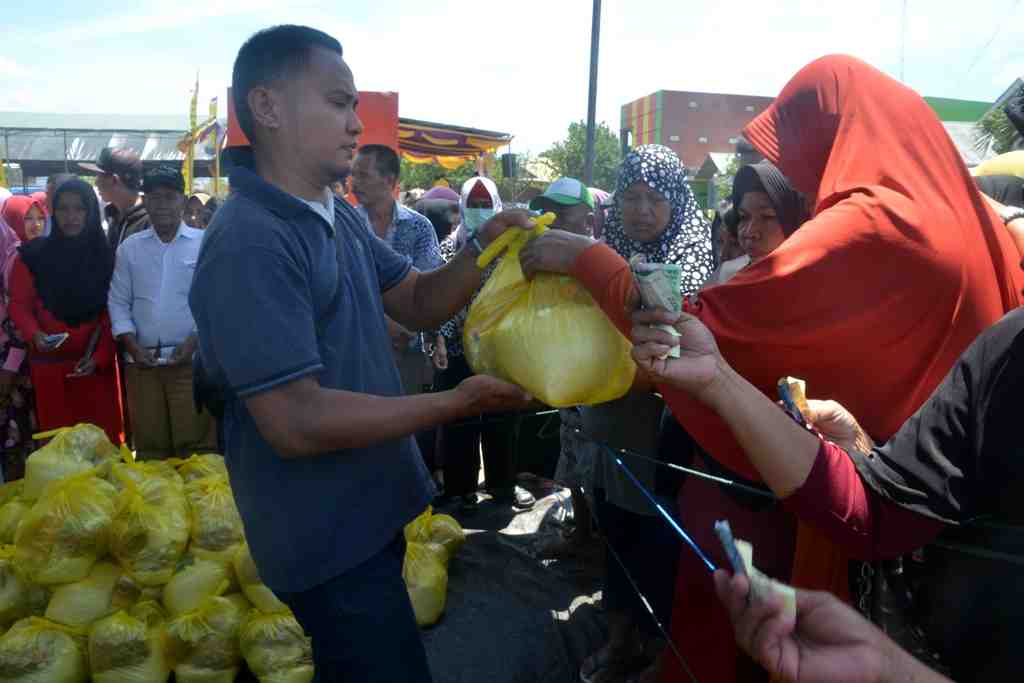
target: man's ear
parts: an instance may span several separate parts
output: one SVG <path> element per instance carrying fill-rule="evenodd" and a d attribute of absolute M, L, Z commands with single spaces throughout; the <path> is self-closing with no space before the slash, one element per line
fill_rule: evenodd
<path fill-rule="evenodd" d="M 280 98 L 279 93 L 265 86 L 258 86 L 251 89 L 248 95 L 247 100 L 254 122 L 266 128 L 275 129 L 279 128 L 281 124 Z"/>

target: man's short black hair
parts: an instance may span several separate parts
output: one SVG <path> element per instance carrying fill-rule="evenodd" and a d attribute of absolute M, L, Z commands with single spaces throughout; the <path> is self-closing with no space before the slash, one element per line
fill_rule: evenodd
<path fill-rule="evenodd" d="M 294 25 L 279 25 L 256 32 L 241 46 L 234 63 L 232 78 L 232 96 L 239 126 L 250 141 L 254 143 L 254 120 L 248 104 L 248 96 L 253 88 L 293 75 L 308 65 L 311 49 L 322 48 L 342 55 L 343 51 L 340 42 L 326 33 L 310 27 Z"/>
<path fill-rule="evenodd" d="M 383 177 L 393 177 L 396 183 L 400 178 L 401 170 L 399 156 L 395 150 L 385 145 L 377 144 L 368 144 L 359 148 L 358 155 L 372 155 L 375 161 L 375 166 L 378 173 Z"/>

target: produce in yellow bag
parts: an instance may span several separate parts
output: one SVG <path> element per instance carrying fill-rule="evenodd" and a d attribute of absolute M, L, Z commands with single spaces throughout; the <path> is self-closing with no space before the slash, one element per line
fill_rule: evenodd
<path fill-rule="evenodd" d="M 233 683 L 241 665 L 241 655 L 238 636 L 241 622 L 251 607 L 246 599 L 237 593 L 226 597 L 209 597 L 198 608 L 174 619 L 167 624 L 168 650 L 177 683 Z"/>
<path fill-rule="evenodd" d="M 195 454 L 181 463 L 178 467 L 178 471 L 186 483 L 199 479 L 212 476 L 220 476 L 227 477 L 228 473 L 222 456 L 218 454 Z"/>
<path fill-rule="evenodd" d="M 443 514 L 432 515 L 429 523 L 430 541 L 440 545 L 444 548 L 449 559 L 453 558 L 465 542 L 465 533 L 462 527 L 453 517 Z"/>
<path fill-rule="evenodd" d="M 417 543 L 436 546 L 444 551 L 443 561 L 446 566 L 466 540 L 464 531 L 459 523 L 452 517 L 448 515 L 433 513 L 432 506 L 428 506 L 425 511 L 418 516 L 404 528 L 404 535 L 407 543 Z"/>
<path fill-rule="evenodd" d="M 44 438 L 53 435 L 52 440 L 40 449 L 31 454 L 26 460 L 25 481 L 22 498 L 28 501 L 35 501 L 41 496 L 46 486 L 56 481 L 97 468 L 100 476 L 106 476 L 110 466 L 120 458 L 120 452 L 109 440 L 103 430 L 92 424 L 79 424 L 73 427 L 57 430 L 35 436 Z"/>
<path fill-rule="evenodd" d="M 186 556 L 180 564 L 178 569 L 164 588 L 163 593 L 163 603 L 172 617 L 196 610 L 206 598 L 224 594 L 230 586 L 229 569 L 221 564 Z"/>
<path fill-rule="evenodd" d="M 242 591 L 257 609 L 264 613 L 270 614 L 290 611 L 262 581 L 252 558 L 247 544 L 243 544 L 236 552 L 233 562 L 233 567 Z"/>
<path fill-rule="evenodd" d="M 21 498 L 24 488 L 24 478 L 11 481 L 0 484 L 0 506 L 5 504 L 16 498 Z"/>
<path fill-rule="evenodd" d="M 148 601 L 154 601 L 162 604 L 164 586 L 145 586 L 128 574 L 122 574 L 116 583 L 114 589 L 114 602 L 118 605 L 132 605 Z"/>
<path fill-rule="evenodd" d="M 45 614 L 46 619 L 68 626 L 77 627 L 87 627 L 95 621 L 124 608 L 130 607 L 132 603 L 125 601 L 125 596 L 115 592 L 115 587 L 122 573 L 120 568 L 111 562 L 102 561 L 95 564 L 89 575 L 83 580 L 55 587 Z"/>
<path fill-rule="evenodd" d="M 186 486 L 186 496 L 190 507 L 192 520 L 191 535 L 193 546 L 208 551 L 219 552 L 244 541 L 243 525 L 227 478 L 223 476 L 212 476 L 191 481 Z"/>
<path fill-rule="evenodd" d="M 15 562 L 34 582 L 46 585 L 75 582 L 85 578 L 98 558 L 107 552 L 116 491 L 112 485 L 90 473 L 84 473 L 52 484 L 22 519 L 15 538 Z"/>
<path fill-rule="evenodd" d="M 29 617 L 18 622 L 0 638 L 0 683 L 83 683 L 90 678 L 85 656 L 85 638 L 83 632 L 36 617 Z"/>
<path fill-rule="evenodd" d="M 31 615 L 42 616 L 46 609 L 49 598 L 49 592 L 41 586 L 33 583 L 16 567 L 14 559 L 15 549 L 12 545 L 0 546 L 0 629 L 5 629 L 11 624 L 18 620 Z"/>
<path fill-rule="evenodd" d="M 4 504 L 0 509 L 0 543 L 7 544 L 13 543 L 18 525 L 25 514 L 31 507 L 29 503 L 19 498 L 15 497 Z"/>
<path fill-rule="evenodd" d="M 115 465 L 111 476 L 119 489 L 111 531 L 110 552 L 140 584 L 150 586 L 164 585 L 169 581 L 187 546 L 190 532 L 190 514 L 181 478 L 174 470 L 159 463 L 142 463 L 130 465 Z"/>
<path fill-rule="evenodd" d="M 586 290 L 570 276 L 540 273 L 532 282 L 524 278 L 519 261 L 519 251 L 534 234 L 540 234 L 553 219 L 553 213 L 539 218 L 534 231 L 511 229 L 497 240 L 478 258 L 478 264 L 485 267 L 506 246 L 508 251 L 471 306 L 464 328 L 464 345 L 466 357 L 474 372 L 498 377 L 519 385 L 545 404 L 558 407 L 604 403 L 622 397 L 632 385 L 636 368 L 631 358 L 631 344 L 611 323 Z"/>
<path fill-rule="evenodd" d="M 421 626 L 433 625 L 441 618 L 446 604 L 448 575 L 445 565 L 447 556 L 442 546 L 417 543 L 408 543 L 403 565 L 403 575 L 414 610 L 417 624 Z"/>
<path fill-rule="evenodd" d="M 166 652 L 165 615 L 156 602 L 144 602 L 129 611 L 120 611 L 93 624 L 89 632 L 88 651 L 93 683 L 166 683 L 171 671 Z"/>
<path fill-rule="evenodd" d="M 239 637 L 242 654 L 252 673 L 257 676 L 260 683 L 310 683 L 314 676 L 314 670 L 310 640 L 291 613 L 264 614 L 258 610 L 251 610 L 242 625 Z"/>

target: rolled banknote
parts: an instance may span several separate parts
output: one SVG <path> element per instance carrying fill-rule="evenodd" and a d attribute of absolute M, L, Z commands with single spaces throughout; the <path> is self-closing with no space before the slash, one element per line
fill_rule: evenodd
<path fill-rule="evenodd" d="M 642 255 L 636 255 L 629 261 L 640 292 L 642 305 L 646 309 L 660 308 L 673 312 L 680 312 L 682 307 L 681 283 L 682 277 L 682 267 L 675 264 L 647 263 Z M 658 328 L 678 337 L 680 335 L 672 325 L 657 325 Z M 680 347 L 674 346 L 665 357 L 679 358 L 680 354 Z"/>

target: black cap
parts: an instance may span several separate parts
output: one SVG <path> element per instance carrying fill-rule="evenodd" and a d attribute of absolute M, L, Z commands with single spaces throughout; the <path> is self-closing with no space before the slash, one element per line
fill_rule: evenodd
<path fill-rule="evenodd" d="M 130 148 L 121 148 L 107 147 L 101 151 L 96 163 L 78 163 L 81 168 L 100 174 L 112 174 L 118 176 L 123 184 L 130 189 L 135 190 L 140 189 L 143 170 L 143 165 L 140 155 L 134 150 Z"/>
<path fill-rule="evenodd" d="M 183 175 L 178 169 L 168 166 L 159 166 L 145 173 L 143 184 L 143 191 L 148 193 L 153 191 L 158 188 L 170 188 L 180 193 L 184 194 L 184 189 L 185 183 Z"/>

